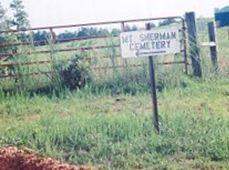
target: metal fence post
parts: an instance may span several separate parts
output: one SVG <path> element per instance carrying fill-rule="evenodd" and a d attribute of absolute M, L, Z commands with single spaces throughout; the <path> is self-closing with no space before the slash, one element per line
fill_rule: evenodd
<path fill-rule="evenodd" d="M 154 56 L 149 56 L 149 66 L 150 82 L 151 94 L 153 110 L 153 124 L 155 129 L 158 134 L 160 133 L 159 123 L 158 106 L 157 100 L 156 83 L 155 72 L 154 63 L 154 59 L 153 61 Z M 147 25 L 146 23 L 146 29 L 149 30 L 150 30 L 151 27 L 149 22 Z"/>
<path fill-rule="evenodd" d="M 199 51 L 199 48 L 197 44 L 197 34 L 196 30 L 195 13 L 193 12 L 189 12 L 185 14 L 186 21 L 188 34 L 189 46 L 190 50 L 191 62 L 192 60 L 193 75 L 198 77 L 202 77 L 201 62 Z"/>
<path fill-rule="evenodd" d="M 213 66 L 217 72 L 218 67 L 217 54 L 217 50 L 216 37 L 215 26 L 214 22 L 209 22 L 208 25 L 208 30 L 209 38 L 210 42 L 214 42 L 215 44 L 211 46 L 210 47 L 210 51 L 211 59 Z"/>

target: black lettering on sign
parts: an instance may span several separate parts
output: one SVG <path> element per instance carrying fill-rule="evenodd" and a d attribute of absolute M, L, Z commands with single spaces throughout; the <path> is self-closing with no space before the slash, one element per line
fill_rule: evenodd
<path fill-rule="evenodd" d="M 161 49 L 160 46 L 161 48 L 160 43 L 160 42 L 156 42 L 156 49 Z"/>
<path fill-rule="evenodd" d="M 140 43 L 130 43 L 129 46 L 129 50 L 133 51 L 138 50 L 147 50 L 148 49 L 149 50 L 150 49 L 150 45 L 149 42 L 144 42 Z"/>
<path fill-rule="evenodd" d="M 170 48 L 171 41 L 167 41 L 166 44 L 167 44 L 167 48 Z"/>
<path fill-rule="evenodd" d="M 140 48 L 141 50 L 150 49 L 149 47 L 149 43 L 147 42 L 143 42 L 145 43 L 141 43 Z"/>
<path fill-rule="evenodd" d="M 140 41 L 154 41 L 165 40 L 169 40 L 176 39 L 176 32 L 163 32 L 159 33 L 153 33 L 141 34 L 139 35 Z"/>
<path fill-rule="evenodd" d="M 170 39 L 169 38 L 169 33 L 167 33 L 163 32 L 165 33 L 160 33 L 160 40 Z"/>
<path fill-rule="evenodd" d="M 132 35 L 127 35 L 129 36 L 122 36 L 122 41 L 123 45 L 125 43 L 132 43 Z"/>
<path fill-rule="evenodd" d="M 133 43 L 129 43 L 129 50 L 134 51 L 139 50 L 143 50 L 158 49 L 156 50 L 160 49 L 164 49 L 172 47 L 171 46 L 171 41 L 169 40 L 167 41 L 153 41 L 149 42 Z"/>
<path fill-rule="evenodd" d="M 155 42 L 151 42 L 152 49 L 155 49 Z"/>
<path fill-rule="evenodd" d="M 171 32 L 171 39 L 176 39 L 176 32 Z"/>
<path fill-rule="evenodd" d="M 146 38 L 144 37 L 147 35 L 143 34 L 139 34 L 141 35 L 138 37 L 140 37 L 140 41 L 145 41 Z"/>
<path fill-rule="evenodd" d="M 159 33 L 155 33 L 153 37 L 150 38 L 153 40 L 158 40 L 160 35 Z"/>

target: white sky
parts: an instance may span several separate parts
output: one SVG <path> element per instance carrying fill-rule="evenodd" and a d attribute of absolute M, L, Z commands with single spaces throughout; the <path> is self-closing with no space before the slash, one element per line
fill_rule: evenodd
<path fill-rule="evenodd" d="M 93 22 L 108 21 L 115 20 L 134 19 L 139 18 L 158 17 L 178 15 L 183 15 L 187 11 L 195 11 L 197 16 L 204 16 L 209 17 L 213 16 L 214 12 L 214 8 L 229 5 L 229 0 L 156 0 L 91 0 L 23 0 L 25 5 L 26 11 L 29 15 L 29 19 L 32 27 L 43 26 L 56 25 L 73 24 Z M 5 8 L 9 5 L 10 0 L 1 0 L 1 1 Z"/>

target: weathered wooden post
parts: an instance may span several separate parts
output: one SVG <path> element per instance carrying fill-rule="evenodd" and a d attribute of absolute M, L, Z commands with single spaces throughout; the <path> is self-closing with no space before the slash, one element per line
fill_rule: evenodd
<path fill-rule="evenodd" d="M 209 22 L 208 25 L 208 30 L 210 45 L 210 51 L 211 59 L 213 66 L 217 72 L 218 67 L 217 54 L 217 50 L 216 37 L 215 26 L 214 22 Z"/>
<path fill-rule="evenodd" d="M 154 62 L 153 57 L 155 56 L 149 56 L 149 67 L 150 81 L 151 95 L 152 99 L 153 111 L 153 122 L 156 132 L 158 133 L 160 132 L 159 125 L 158 107 L 157 99 L 156 84 L 155 71 L 154 66 Z M 147 23 L 146 26 L 146 30 L 150 30 L 151 28 L 150 23 Z"/>
<path fill-rule="evenodd" d="M 201 62 L 199 50 L 197 43 L 197 34 L 196 30 L 195 13 L 193 12 L 189 12 L 185 14 L 186 23 L 187 25 L 188 37 L 190 52 L 191 62 L 192 60 L 193 75 L 198 77 L 202 77 Z"/>
<path fill-rule="evenodd" d="M 182 27 L 183 41 L 183 49 L 184 47 L 183 52 L 183 56 L 185 64 L 185 74 L 188 75 L 188 65 L 187 50 L 187 41 L 186 37 L 187 39 L 186 32 L 185 19 L 182 19 Z"/>

